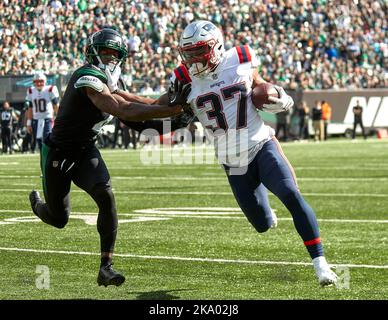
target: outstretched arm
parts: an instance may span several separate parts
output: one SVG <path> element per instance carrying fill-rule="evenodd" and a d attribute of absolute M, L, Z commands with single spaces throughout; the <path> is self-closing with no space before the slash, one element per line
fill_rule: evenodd
<path fill-rule="evenodd" d="M 145 103 L 147 102 L 153 105 L 171 105 L 172 101 L 174 101 L 180 105 L 185 104 L 191 89 L 191 86 L 185 86 L 182 84 L 176 79 L 174 83 L 172 88 L 170 88 L 169 92 L 162 95 L 157 99 L 144 98 L 139 96 L 133 95 L 124 91 L 119 91 L 120 97 L 128 101 L 133 99 L 133 101 L 137 101 Z M 160 120 L 149 120 L 141 122 L 135 121 L 126 121 L 125 119 L 119 118 L 122 122 L 131 128 L 135 130 L 140 132 L 146 129 L 154 129 L 160 134 L 169 133 L 164 131 L 166 128 L 172 131 L 185 127 L 190 123 L 193 117 L 187 117 L 185 113 L 171 119 L 170 126 L 163 126 L 164 122 Z"/>
<path fill-rule="evenodd" d="M 160 104 L 165 105 L 163 104 L 168 104 L 169 100 L 168 95 L 168 93 L 166 93 L 162 95 L 161 96 L 153 102 L 156 104 Z"/>
<path fill-rule="evenodd" d="M 140 122 L 131 121 L 127 121 L 119 120 L 129 127 L 139 132 L 141 132 L 147 129 L 153 129 L 157 131 L 161 135 L 169 133 L 170 131 L 174 131 L 178 129 L 187 127 L 190 122 L 186 121 L 184 115 L 179 115 L 170 120 L 148 120 Z M 164 121 L 170 121 L 170 125 L 164 125 Z"/>
<path fill-rule="evenodd" d="M 159 98 L 155 99 L 144 97 L 129 93 L 129 92 L 122 90 L 118 89 L 113 95 L 115 96 L 118 95 L 127 101 L 132 102 L 143 103 L 143 104 L 164 105 L 168 105 L 169 103 L 169 99 L 168 94 L 167 92 L 161 95 Z"/>
<path fill-rule="evenodd" d="M 172 131 L 182 128 L 187 127 L 194 117 L 192 113 L 185 112 L 167 121 L 171 121 L 170 126 L 164 126 L 164 120 L 149 120 L 141 122 L 127 121 L 120 119 L 121 121 L 129 127 L 139 132 L 141 132 L 146 129 L 152 129 L 156 130 L 160 134 L 164 134 L 169 133 L 164 131 L 165 129 L 169 129 Z M 169 98 L 167 92 L 157 99 L 153 101 L 153 104 L 160 105 L 165 105 L 169 103 Z"/>
<path fill-rule="evenodd" d="M 168 100 L 166 103 L 155 103 L 156 101 L 156 99 L 140 96 L 134 94 L 128 93 L 130 92 L 123 90 L 119 89 L 112 95 L 115 96 L 119 96 L 125 100 L 129 102 L 133 102 L 151 105 L 151 104 L 166 105 L 168 104 Z"/>
<path fill-rule="evenodd" d="M 129 102 L 117 94 L 112 95 L 106 85 L 104 84 L 101 92 L 89 87 L 85 87 L 86 93 L 96 107 L 102 111 L 115 116 L 124 121 L 142 121 L 155 118 L 164 118 L 176 115 L 182 112 L 182 107 L 179 105 L 170 106 L 166 105 L 153 105 L 136 102 Z"/>

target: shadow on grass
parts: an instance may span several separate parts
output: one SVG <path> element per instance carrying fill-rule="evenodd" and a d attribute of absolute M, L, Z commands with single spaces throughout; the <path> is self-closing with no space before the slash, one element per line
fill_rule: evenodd
<path fill-rule="evenodd" d="M 192 289 L 177 289 L 175 290 L 161 290 L 145 292 L 129 292 L 129 294 L 137 294 L 136 299 L 137 300 L 175 300 L 180 299 L 180 296 L 173 294 L 173 292 L 188 291 Z"/>

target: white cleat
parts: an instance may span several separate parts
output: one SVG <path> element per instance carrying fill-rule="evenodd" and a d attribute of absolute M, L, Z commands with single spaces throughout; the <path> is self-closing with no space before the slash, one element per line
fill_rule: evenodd
<path fill-rule="evenodd" d="M 321 256 L 314 259 L 312 260 L 316 275 L 318 278 L 319 283 L 322 287 L 327 286 L 331 286 L 336 284 L 338 279 L 338 276 L 331 270 L 329 265 L 326 260 L 325 257 Z"/>
<path fill-rule="evenodd" d="M 273 222 L 270 228 L 276 228 L 278 224 L 278 220 L 276 215 L 273 209 L 271 207 L 271 213 Z"/>

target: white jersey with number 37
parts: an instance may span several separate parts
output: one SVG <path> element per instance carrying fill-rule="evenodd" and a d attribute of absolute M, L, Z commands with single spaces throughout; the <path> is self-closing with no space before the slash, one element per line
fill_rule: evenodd
<path fill-rule="evenodd" d="M 188 100 L 195 114 L 203 126 L 213 138 L 217 156 L 220 162 L 233 167 L 242 165 L 241 157 L 246 157 L 245 161 L 249 163 L 257 152 L 261 143 L 269 140 L 273 135 L 273 129 L 265 125 L 258 112 L 251 100 L 251 95 L 253 79 L 253 70 L 258 64 L 254 51 L 249 46 L 245 45 L 229 49 L 215 71 L 205 78 L 190 77 L 185 66 L 181 65 L 173 71 L 176 78 L 186 83 L 191 83 L 192 87 Z"/>
<path fill-rule="evenodd" d="M 30 102 L 30 106 L 32 109 L 33 119 L 44 119 L 53 118 L 54 114 L 52 99 L 58 99 L 59 95 L 58 90 L 56 86 L 49 85 L 43 87 L 43 89 L 39 91 L 36 87 L 30 87 L 27 92 L 26 100 Z"/>

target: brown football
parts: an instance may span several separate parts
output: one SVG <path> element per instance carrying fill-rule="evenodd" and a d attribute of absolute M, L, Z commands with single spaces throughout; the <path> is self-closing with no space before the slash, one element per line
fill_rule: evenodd
<path fill-rule="evenodd" d="M 254 105 L 257 109 L 261 109 L 264 103 L 265 104 L 269 104 L 274 103 L 267 99 L 271 96 L 279 98 L 278 92 L 274 86 L 272 84 L 268 83 L 261 83 L 256 86 L 252 89 L 252 93 L 251 98 Z"/>

